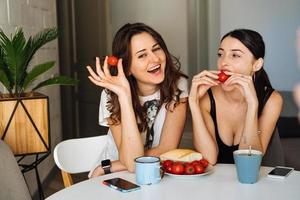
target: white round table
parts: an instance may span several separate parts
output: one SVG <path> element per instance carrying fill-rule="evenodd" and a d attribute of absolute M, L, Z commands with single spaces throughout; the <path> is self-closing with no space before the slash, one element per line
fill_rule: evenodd
<path fill-rule="evenodd" d="M 102 182 L 103 180 L 116 177 L 120 177 L 135 183 L 135 175 L 126 171 L 111 174 L 87 180 L 73 185 L 58 192 L 47 198 L 47 200 L 97 200 L 101 199 L 110 200 L 120 200 L 124 199 L 129 200 L 190 200 L 198 199 L 221 200 L 257 200 L 261 199 L 284 200 L 300 200 L 300 171 L 294 171 L 284 180 L 268 178 L 266 175 L 273 168 L 265 167 L 261 167 L 260 172 L 260 177 L 257 183 L 253 184 L 242 184 L 238 182 L 235 165 L 229 164 L 219 164 L 214 167 L 214 171 L 210 174 L 193 178 L 185 179 L 173 177 L 166 175 L 159 184 L 141 186 L 141 189 L 127 193 L 123 193 L 106 186 Z"/>

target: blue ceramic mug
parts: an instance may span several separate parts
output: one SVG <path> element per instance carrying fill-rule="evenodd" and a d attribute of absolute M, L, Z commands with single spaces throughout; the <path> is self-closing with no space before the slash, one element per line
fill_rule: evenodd
<path fill-rule="evenodd" d="M 241 183 L 250 184 L 256 183 L 258 179 L 262 157 L 262 152 L 255 150 L 251 150 L 246 149 L 242 150 L 237 150 L 233 152 L 234 160 L 237 172 L 239 182 Z"/>
<path fill-rule="evenodd" d="M 159 157 L 149 156 L 143 156 L 135 159 L 135 166 L 136 182 L 141 185 L 149 185 L 159 183 L 161 179 L 161 174 L 160 159 Z"/>

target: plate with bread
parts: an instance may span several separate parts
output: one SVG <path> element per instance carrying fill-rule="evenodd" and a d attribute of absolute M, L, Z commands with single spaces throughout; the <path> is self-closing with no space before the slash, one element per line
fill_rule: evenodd
<path fill-rule="evenodd" d="M 202 154 L 193 150 L 189 149 L 175 149 L 165 153 L 160 156 L 161 161 L 161 165 L 167 175 L 175 177 L 184 178 L 193 178 L 201 176 L 207 175 L 213 172 L 213 166 L 209 164 L 209 162 L 204 158 L 203 158 Z"/>

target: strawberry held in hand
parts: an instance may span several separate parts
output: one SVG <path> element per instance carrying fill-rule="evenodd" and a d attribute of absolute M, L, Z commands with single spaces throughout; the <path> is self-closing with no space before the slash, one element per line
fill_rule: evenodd
<path fill-rule="evenodd" d="M 222 83 L 224 83 L 230 76 L 224 73 L 226 72 L 222 71 L 218 74 L 218 80 Z"/>
<path fill-rule="evenodd" d="M 118 58 L 114 56 L 109 56 L 107 61 L 109 65 L 113 66 L 117 66 L 118 60 Z"/>

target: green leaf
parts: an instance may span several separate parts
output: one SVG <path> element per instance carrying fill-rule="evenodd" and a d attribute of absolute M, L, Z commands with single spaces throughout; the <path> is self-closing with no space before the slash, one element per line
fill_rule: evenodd
<path fill-rule="evenodd" d="M 4 61 L 4 56 L 3 51 L 1 45 L 0 47 L 0 81 L 7 90 L 11 93 L 12 93 L 12 83 L 11 81 L 12 79 L 10 75 L 5 62 Z"/>
<path fill-rule="evenodd" d="M 38 33 L 34 36 L 29 38 L 26 44 L 25 50 L 26 48 L 26 54 L 27 60 L 25 64 L 28 65 L 33 56 L 36 52 L 39 49 L 44 45 L 49 42 L 57 38 L 58 34 L 57 28 L 47 28 L 49 29 L 44 29 L 44 30 Z"/>
<path fill-rule="evenodd" d="M 47 71 L 53 67 L 55 63 L 54 61 L 50 61 L 50 62 L 43 63 L 35 66 L 33 68 L 27 75 L 24 81 L 23 86 L 23 91 L 25 91 L 29 85 L 33 81 L 40 75 Z"/>
<path fill-rule="evenodd" d="M 0 68 L 0 81 L 9 92 L 12 93 L 11 89 L 10 82 L 4 70 Z"/>
<path fill-rule="evenodd" d="M 14 93 L 18 94 L 22 92 L 31 85 L 34 80 L 39 76 L 54 66 L 54 62 L 48 62 L 44 63 L 34 66 L 30 72 L 27 71 L 29 65 L 32 59 L 35 54 L 42 46 L 51 41 L 57 38 L 58 34 L 57 28 L 53 28 L 45 29 L 34 36 L 30 37 L 26 41 L 22 28 L 18 28 L 14 34 L 9 39 L 0 28 L 0 82 L 8 89 L 10 93 Z M 46 86 L 59 84 L 64 85 L 75 85 L 78 81 L 74 79 L 67 77 L 62 76 L 58 76 L 39 83 L 33 90 Z"/>
<path fill-rule="evenodd" d="M 38 33 L 34 36 L 29 38 L 25 46 L 24 51 L 25 54 L 24 55 L 23 70 L 21 71 L 25 72 L 22 74 L 21 82 L 19 84 L 23 86 L 26 77 L 26 73 L 25 73 L 30 62 L 35 54 L 42 46 L 51 41 L 57 38 L 58 34 L 57 28 L 48 28 Z"/>
<path fill-rule="evenodd" d="M 6 36 L 2 30 L 0 30 L 0 43 L 3 53 L 3 61 L 7 66 L 12 78 L 13 86 L 15 86 L 15 91 L 17 92 L 19 85 L 20 80 L 23 73 L 22 69 L 25 57 L 24 56 L 24 49 L 26 42 L 22 29 L 17 29 L 16 33 L 14 35 L 11 40 Z"/>
<path fill-rule="evenodd" d="M 59 77 L 54 77 L 44 81 L 40 83 L 32 89 L 32 91 L 37 90 L 39 88 L 51 85 L 74 85 L 78 83 L 79 81 L 75 79 L 69 77 L 63 76 L 57 76 Z"/>

